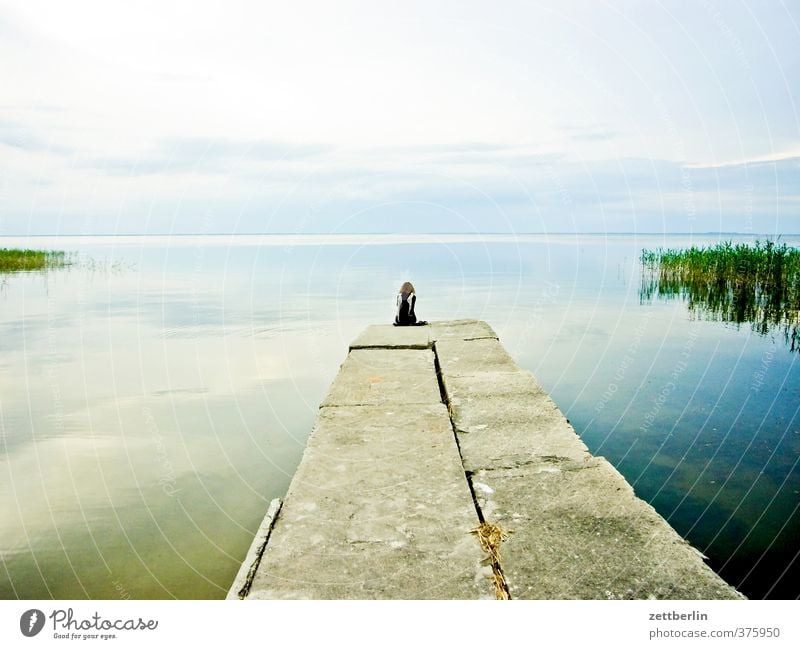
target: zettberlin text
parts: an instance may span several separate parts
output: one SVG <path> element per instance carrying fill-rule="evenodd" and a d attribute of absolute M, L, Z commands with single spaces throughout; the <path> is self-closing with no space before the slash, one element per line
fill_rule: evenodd
<path fill-rule="evenodd" d="M 649 619 L 661 621 L 666 620 L 682 620 L 703 621 L 708 619 L 708 614 L 696 610 L 688 613 L 674 611 L 670 611 L 659 613 L 649 613 Z"/>

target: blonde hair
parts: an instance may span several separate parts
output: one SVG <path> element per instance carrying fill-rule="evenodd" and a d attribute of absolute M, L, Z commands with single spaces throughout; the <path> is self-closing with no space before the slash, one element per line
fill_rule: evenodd
<path fill-rule="evenodd" d="M 407 281 L 402 284 L 402 285 L 400 289 L 400 293 L 415 293 L 414 285 Z"/>

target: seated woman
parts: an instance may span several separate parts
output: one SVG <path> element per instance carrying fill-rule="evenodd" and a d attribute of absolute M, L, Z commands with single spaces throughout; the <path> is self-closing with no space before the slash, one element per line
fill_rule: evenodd
<path fill-rule="evenodd" d="M 415 313 L 415 306 L 416 298 L 414 286 L 409 282 L 404 282 L 400 289 L 397 298 L 397 307 L 394 326 L 424 325 L 428 323 L 424 321 L 418 322 Z"/>

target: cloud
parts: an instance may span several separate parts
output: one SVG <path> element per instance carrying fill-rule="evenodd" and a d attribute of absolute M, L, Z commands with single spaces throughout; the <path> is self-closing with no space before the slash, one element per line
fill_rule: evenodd
<path fill-rule="evenodd" d="M 620 131 L 608 128 L 567 128 L 568 137 L 573 141 L 578 142 L 603 142 L 619 138 L 623 135 Z"/>
<path fill-rule="evenodd" d="M 28 152 L 47 153 L 62 155 L 70 155 L 74 152 L 73 148 L 54 143 L 42 137 L 40 133 L 22 121 L 14 121 L 2 120 L 0 124 L 0 144 L 11 148 Z"/>
<path fill-rule="evenodd" d="M 600 3 L 523 3 L 500 13 L 489 2 L 430 7 L 430 2 L 318 5 L 311 11 L 294 3 L 240 3 L 186 7 L 90 0 L 79 5 L 30 0 L 0 12 L 0 61 L 7 61 L 0 127 L 4 231 L 69 229 L 73 215 L 95 219 L 97 230 L 115 231 L 119 214 L 129 230 L 171 231 L 173 227 L 194 232 L 209 205 L 220 215 L 249 214 L 251 231 L 291 229 L 301 221 L 309 231 L 322 230 L 355 212 L 370 213 L 359 224 L 367 231 L 390 227 L 393 219 L 414 211 L 421 230 L 448 230 L 456 211 L 492 232 L 499 218 L 509 218 L 520 232 L 573 224 L 578 229 L 598 231 L 606 221 L 630 230 L 634 217 L 648 221 L 641 229 L 659 230 L 668 219 L 687 231 L 691 212 L 714 220 L 756 218 L 762 209 L 789 223 L 799 195 L 796 85 L 786 83 L 798 61 L 791 23 L 760 5 L 741 12 L 721 8 L 728 33 L 711 17 L 685 6 L 644 12 Z M 747 44 L 747 65 L 758 77 L 745 79 L 727 33 Z M 372 217 L 383 204 L 404 205 L 384 218 L 373 227 Z M 277 225 L 266 216 L 279 211 L 283 220 Z M 766 144 L 778 153 L 762 156 Z"/>
<path fill-rule="evenodd" d="M 97 156 L 78 162 L 78 167 L 96 170 L 111 175 L 135 176 L 140 175 L 185 173 L 222 174 L 228 173 L 233 169 L 242 169 L 252 163 L 267 162 L 275 163 L 314 159 L 330 153 L 336 149 L 328 145 L 303 143 L 298 144 L 275 140 L 258 140 L 250 141 L 225 138 L 188 137 L 184 138 L 162 138 L 153 146 L 139 154 L 127 156 Z"/>
<path fill-rule="evenodd" d="M 793 162 L 800 165 L 800 148 L 792 150 L 759 155 L 746 158 L 716 162 L 700 163 L 691 163 L 684 166 L 690 169 L 714 169 L 728 167 L 755 165 L 770 163 Z"/>
<path fill-rule="evenodd" d="M 75 167 L 94 170 L 106 175 L 127 177 L 184 173 L 214 175 L 226 175 L 234 173 L 241 178 L 312 182 L 326 184 L 347 181 L 362 183 L 388 175 L 397 178 L 410 175 L 454 176 L 461 178 L 477 178 L 486 173 L 491 176 L 500 167 L 514 172 L 531 167 L 556 165 L 564 154 L 557 152 L 543 152 L 505 144 L 472 142 L 349 149 L 318 143 L 291 143 L 286 141 L 261 139 L 252 141 L 226 138 L 189 137 L 185 138 L 163 138 L 142 152 L 124 156 L 95 156 L 75 162 Z"/>
<path fill-rule="evenodd" d="M 182 159 L 208 156 L 215 157 L 245 157 L 249 159 L 265 161 L 290 160 L 320 156 L 332 151 L 333 147 L 328 145 L 301 143 L 292 143 L 284 141 L 259 139 L 251 141 L 223 138 L 190 137 L 186 138 L 165 138 L 160 141 L 158 148 L 174 156 Z"/>

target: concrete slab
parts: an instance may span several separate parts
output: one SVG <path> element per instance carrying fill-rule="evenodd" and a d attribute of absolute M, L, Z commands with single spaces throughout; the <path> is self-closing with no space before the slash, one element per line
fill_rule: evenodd
<path fill-rule="evenodd" d="M 477 526 L 477 517 L 444 404 L 405 408 L 367 406 L 322 408 L 302 461 L 290 487 L 251 586 L 248 598 L 329 599 L 438 599 L 493 598 L 493 590 L 482 560 L 483 554 L 471 530 Z"/>
<path fill-rule="evenodd" d="M 463 461 L 483 519 L 512 532 L 500 549 L 500 564 L 512 598 L 566 599 L 644 598 L 691 599 L 742 597 L 705 565 L 700 554 L 687 543 L 646 503 L 638 498 L 623 477 L 605 459 L 592 457 L 562 413 L 530 374 L 521 371 L 497 341 L 488 339 L 435 341 L 434 348 Z"/>
<path fill-rule="evenodd" d="M 589 456 L 589 452 L 578 436 L 566 425 L 558 421 L 544 422 L 535 420 L 526 425 L 497 425 L 470 433 L 459 431 L 457 437 L 464 467 L 467 472 L 475 472 L 482 469 L 503 468 L 511 468 L 549 461 L 581 461 Z"/>
<path fill-rule="evenodd" d="M 493 338 L 470 340 L 441 340 L 435 342 L 435 351 L 441 371 L 449 377 L 469 376 L 486 372 L 518 372 L 519 368 L 497 339 Z"/>
<path fill-rule="evenodd" d="M 549 428 L 559 425 L 570 425 L 558 407 L 546 393 L 536 391 L 528 394 L 528 398 L 522 398 L 516 393 L 492 395 L 469 402 L 464 400 L 460 403 L 450 405 L 451 418 L 457 431 L 470 433 L 484 430 L 489 427 L 508 426 L 524 426 L 533 424 L 540 428 Z M 570 428 L 570 432 L 574 435 L 574 429 Z"/>
<path fill-rule="evenodd" d="M 486 338 L 497 338 L 498 336 L 490 326 L 484 321 L 472 320 L 454 320 L 450 321 L 430 322 L 431 332 L 431 339 L 435 341 L 452 339 L 459 340 L 464 340 Z"/>
<path fill-rule="evenodd" d="M 556 405 L 545 393 L 522 399 L 514 395 L 493 397 L 451 405 L 450 412 L 457 435 L 465 470 L 472 472 L 480 469 L 510 467 L 528 463 L 538 458 L 557 458 L 581 460 L 588 456 L 589 451 Z"/>
<path fill-rule="evenodd" d="M 430 350 L 396 349 L 355 349 L 349 353 L 321 406 L 360 405 L 373 405 L 391 402 L 408 405 L 441 403 L 441 396 L 434 364 L 434 353 Z"/>
<path fill-rule="evenodd" d="M 515 372 L 485 372 L 464 376 L 452 376 L 442 373 L 443 384 L 449 400 L 453 406 L 465 405 L 475 402 L 483 402 L 486 398 L 507 397 L 515 397 L 521 401 L 546 394 L 530 373 L 519 370 Z"/>
<path fill-rule="evenodd" d="M 431 347 L 431 341 L 430 336 L 431 330 L 430 326 L 405 326 L 399 327 L 390 324 L 386 325 L 370 325 L 350 344 L 350 349 L 375 348 L 388 348 L 395 349 L 399 348 L 426 349 Z"/>
<path fill-rule="evenodd" d="M 631 598 L 703 599 L 742 598 L 704 564 L 701 556 L 654 511 L 607 461 L 591 456 L 557 406 L 530 374 L 519 370 L 485 322 L 457 321 L 432 324 L 427 335 L 434 349 L 409 348 L 422 343 L 425 327 L 398 330 L 382 325 L 365 331 L 349 354 L 320 409 L 316 425 L 251 582 L 248 598 L 412 598 L 458 599 L 495 596 L 490 569 L 472 531 L 478 524 L 476 504 L 483 518 L 512 532 L 500 549 L 500 568 L 513 598 L 582 599 Z M 434 363 L 436 353 L 448 406 L 443 405 Z"/>
<path fill-rule="evenodd" d="M 651 506 L 635 496 L 631 487 L 615 469 L 602 458 L 591 458 L 583 462 L 561 461 L 545 462 L 512 469 L 478 471 L 472 477 L 478 503 L 485 516 L 511 532 L 501 551 L 501 563 L 513 599 L 742 599 L 741 595 L 705 565 L 699 553 L 683 540 Z"/>

